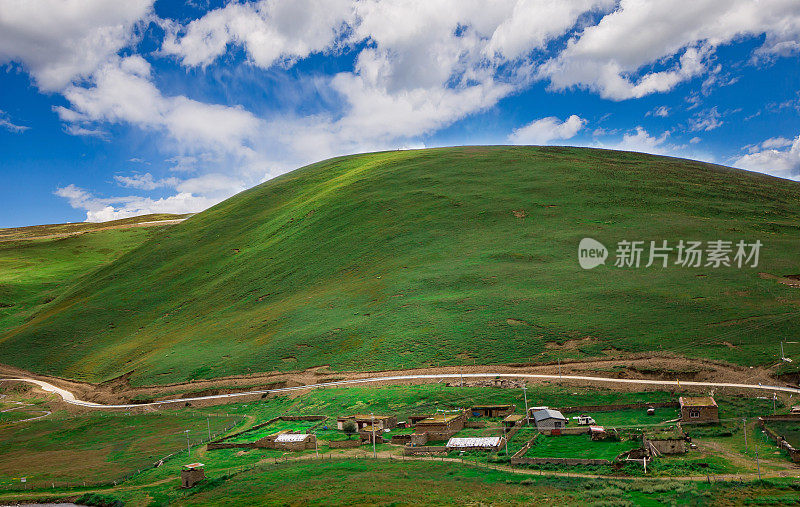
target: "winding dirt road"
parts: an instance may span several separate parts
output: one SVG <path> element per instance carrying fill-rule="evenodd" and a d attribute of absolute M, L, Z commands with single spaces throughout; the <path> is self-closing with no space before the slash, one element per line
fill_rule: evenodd
<path fill-rule="evenodd" d="M 272 394 L 321 388 L 345 386 L 355 384 L 378 383 L 402 381 L 475 378 L 493 378 L 502 377 L 520 379 L 530 379 L 554 381 L 574 381 L 590 383 L 610 383 L 667 386 L 751 389 L 769 392 L 781 392 L 800 395 L 800 388 L 757 384 L 687 381 L 678 381 L 642 379 L 630 379 L 568 375 L 527 374 L 523 373 L 453 373 L 451 374 L 429 374 L 380 376 L 348 380 L 342 380 L 271 389 L 255 390 L 232 393 L 171 399 L 145 403 L 131 404 L 104 404 L 77 399 L 73 393 L 44 381 L 30 378 L 5 378 L 0 380 L 25 382 L 37 385 L 45 391 L 58 394 L 66 403 L 92 409 L 125 409 L 209 400 L 228 399 L 253 395 Z"/>

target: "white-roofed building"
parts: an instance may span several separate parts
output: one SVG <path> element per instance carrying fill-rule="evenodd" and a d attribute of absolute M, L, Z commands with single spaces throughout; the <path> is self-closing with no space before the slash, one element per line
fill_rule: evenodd
<path fill-rule="evenodd" d="M 492 437 L 451 437 L 445 446 L 449 449 L 472 449 L 495 450 L 499 449 L 503 441 L 502 437 L 496 436 Z"/>
<path fill-rule="evenodd" d="M 294 433 L 285 429 L 284 431 L 265 437 L 255 442 L 255 447 L 260 448 L 265 448 L 289 450 L 296 451 L 296 450 L 313 449 L 316 445 L 316 436 L 312 434 L 300 433 Z"/>
<path fill-rule="evenodd" d="M 276 437 L 275 441 L 283 443 L 294 442 L 301 442 L 311 437 L 311 434 L 291 433 L 282 433 Z"/>

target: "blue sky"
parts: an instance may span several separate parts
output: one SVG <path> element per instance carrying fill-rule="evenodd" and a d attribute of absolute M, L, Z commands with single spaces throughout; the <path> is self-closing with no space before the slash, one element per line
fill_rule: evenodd
<path fill-rule="evenodd" d="M 563 144 L 625 149 L 699 159 L 800 180 L 800 3 L 794 0 L 676 0 L 669 2 L 634 0 L 498 0 L 489 4 L 474 0 L 271 0 L 259 2 L 191 2 L 80 0 L 0 0 L 0 170 L 4 183 L 0 188 L 0 227 L 87 220 L 100 221 L 155 212 L 196 212 L 265 180 L 302 165 L 336 155 L 374 150 L 472 144 Z"/>

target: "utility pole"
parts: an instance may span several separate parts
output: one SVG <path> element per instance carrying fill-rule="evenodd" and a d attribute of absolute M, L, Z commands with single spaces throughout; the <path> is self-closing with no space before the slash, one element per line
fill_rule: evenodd
<path fill-rule="evenodd" d="M 372 433 L 373 453 L 373 459 L 377 458 L 376 451 L 375 431 L 374 420 L 374 415 L 371 411 L 371 419 Z"/>
<path fill-rule="evenodd" d="M 319 458 L 318 445 L 317 435 L 317 431 L 315 428 L 314 432 L 315 440 L 315 447 L 316 457 Z"/>
<path fill-rule="evenodd" d="M 774 392 L 773 395 L 773 416 L 776 412 L 776 407 L 777 393 Z"/>
<path fill-rule="evenodd" d="M 527 427 L 530 423 L 529 418 L 529 413 L 527 397 L 526 389 L 527 389 L 526 383 L 523 383 L 523 389 L 525 404 L 526 425 Z"/>
<path fill-rule="evenodd" d="M 510 456 L 509 455 L 508 450 L 508 440 L 506 437 L 507 432 L 507 428 L 504 424 L 504 433 L 505 445 L 505 449 L 506 457 Z"/>
<path fill-rule="evenodd" d="M 188 429 L 183 431 L 186 433 L 187 443 L 187 452 L 190 456 L 190 448 L 189 433 L 190 429 L 189 431 Z"/>
<path fill-rule="evenodd" d="M 560 356 L 558 359 L 558 370 L 559 378 L 561 378 L 561 367 Z"/>
<path fill-rule="evenodd" d="M 748 449 L 747 440 L 747 419 L 743 417 L 743 427 L 745 446 L 745 452 L 746 454 Z"/>
<path fill-rule="evenodd" d="M 759 461 L 758 446 L 758 441 L 756 441 L 755 446 L 756 458 L 758 474 L 759 481 L 761 480 L 760 465 Z"/>
<path fill-rule="evenodd" d="M 208 436 L 209 442 L 211 439 L 210 422 L 210 417 L 207 417 L 208 432 Z"/>

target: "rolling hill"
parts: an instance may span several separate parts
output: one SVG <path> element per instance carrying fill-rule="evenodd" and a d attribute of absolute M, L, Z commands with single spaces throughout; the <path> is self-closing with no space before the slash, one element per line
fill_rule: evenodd
<path fill-rule="evenodd" d="M 304 167 L 246 191 L 181 223 L 161 230 L 114 260 L 60 287 L 53 300 L 40 303 L 32 314 L 0 321 L 0 362 L 43 373 L 91 381 L 107 380 L 129 372 L 135 384 L 156 384 L 276 369 L 292 370 L 328 364 L 332 369 L 380 369 L 443 364 L 528 362 L 662 350 L 747 365 L 776 363 L 780 340 L 800 332 L 800 290 L 779 277 L 800 273 L 800 184 L 763 175 L 680 159 L 592 149 L 546 147 L 466 147 L 378 153 L 337 158 Z M 579 268 L 576 248 L 583 237 L 595 238 L 613 250 L 618 241 L 760 240 L 763 244 L 758 268 L 615 267 L 611 261 L 590 271 Z"/>

